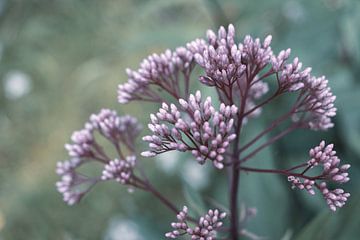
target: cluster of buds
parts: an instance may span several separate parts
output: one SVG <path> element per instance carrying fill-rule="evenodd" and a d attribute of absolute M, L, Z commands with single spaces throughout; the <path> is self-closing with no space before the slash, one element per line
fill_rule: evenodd
<path fill-rule="evenodd" d="M 297 188 L 301 190 L 305 189 L 309 194 L 314 195 L 315 195 L 315 190 L 314 192 L 313 186 L 315 185 L 315 181 L 314 180 L 304 179 L 304 181 L 302 181 L 299 177 L 289 176 L 288 179 L 288 181 L 292 183 L 292 189 Z"/>
<path fill-rule="evenodd" d="M 325 182 L 321 182 L 323 183 L 320 183 L 319 188 L 329 207 L 332 211 L 336 211 L 337 208 L 340 208 L 344 206 L 347 200 L 350 196 L 350 193 L 346 193 L 343 189 L 337 188 L 339 189 L 329 190 L 327 187 L 326 183 Z"/>
<path fill-rule="evenodd" d="M 336 151 L 333 150 L 334 144 L 325 145 L 325 141 L 322 141 L 319 145 L 313 148 L 308 152 L 311 158 L 308 162 L 308 164 L 311 168 L 319 165 L 323 165 L 323 171 L 321 176 L 327 179 L 336 183 L 345 183 L 349 181 L 348 172 L 346 171 L 350 168 L 350 164 L 346 164 L 339 166 L 340 160 L 336 155 Z"/>
<path fill-rule="evenodd" d="M 190 74 L 194 66 L 193 58 L 194 52 L 202 50 L 202 45 L 205 45 L 204 41 L 199 40 L 187 44 L 187 48 L 183 47 L 179 47 L 175 51 L 167 50 L 163 53 L 159 55 L 157 54 L 152 54 L 141 62 L 140 67 L 136 72 L 130 69 L 125 70 L 128 76 L 128 82 L 118 85 L 118 101 L 121 103 L 127 103 L 133 100 L 157 101 L 161 101 L 161 98 L 157 95 L 159 94 L 154 87 L 159 87 L 177 98 L 182 96 L 181 90 L 181 86 L 185 86 L 185 89 L 188 89 L 189 80 Z"/>
<path fill-rule="evenodd" d="M 241 52 L 238 50 L 234 39 L 235 35 L 235 31 L 234 27 L 230 24 L 228 34 L 223 26 L 219 29 L 218 36 L 213 32 L 210 29 L 207 34 L 209 43 L 202 52 L 195 54 L 195 59 L 197 63 L 205 70 L 206 75 L 199 78 L 202 83 L 209 86 L 215 86 L 219 88 L 224 88 L 224 86 L 230 86 L 243 76 L 246 66 L 242 64 L 241 57 Z"/>
<path fill-rule="evenodd" d="M 131 150 L 133 147 L 133 141 L 141 131 L 141 128 L 136 118 L 128 115 L 122 116 L 120 117 L 115 111 L 108 109 L 103 109 L 97 114 L 91 114 L 89 123 L 85 124 L 85 128 L 91 131 L 95 129 L 99 131 L 99 133 L 112 142 L 116 143 L 121 142 L 127 145 Z"/>
<path fill-rule="evenodd" d="M 270 61 L 273 55 L 273 53 L 270 46 L 272 40 L 272 36 L 270 35 L 267 36 L 262 43 L 260 39 L 259 38 L 253 39 L 251 36 L 247 35 L 241 45 L 240 43 L 238 48 L 242 55 L 243 61 L 246 65 L 249 70 L 248 70 L 250 73 L 262 70 Z"/>
<path fill-rule="evenodd" d="M 92 114 L 89 120 L 83 129 L 74 132 L 71 137 L 72 143 L 65 145 L 71 160 L 58 162 L 56 172 L 62 179 L 56 183 L 58 191 L 63 194 L 64 201 L 71 205 L 79 202 L 84 195 L 100 180 L 108 180 L 113 179 L 123 184 L 129 184 L 133 175 L 133 171 L 136 161 L 136 157 L 132 155 L 125 157 L 120 146 L 126 147 L 129 151 L 134 151 L 134 142 L 141 129 L 141 127 L 135 118 L 130 116 L 118 116 L 116 112 L 108 109 L 103 109 L 97 114 Z M 95 161 L 105 165 L 101 176 L 95 177 L 89 177 L 78 172 L 79 167 L 83 165 Z M 105 153 L 102 147 L 95 139 L 95 132 L 97 132 L 111 143 L 113 144 L 117 151 L 121 160 L 117 159 L 113 160 Z"/>
<path fill-rule="evenodd" d="M 109 180 L 114 179 L 118 182 L 125 184 L 129 183 L 133 174 L 133 170 L 136 164 L 136 156 L 127 156 L 126 159 L 122 160 L 116 159 L 111 161 L 107 164 L 106 164 L 102 173 L 101 179 L 104 180 Z"/>
<path fill-rule="evenodd" d="M 96 156 L 97 152 L 93 149 L 94 141 L 93 133 L 91 130 L 87 129 L 81 129 L 83 130 L 76 131 L 72 134 L 71 138 L 72 142 L 71 144 L 65 144 L 65 147 L 70 157 L 85 158 L 97 157 Z"/>
<path fill-rule="evenodd" d="M 303 100 L 302 106 L 298 108 L 298 111 L 303 112 L 308 112 L 309 117 L 308 118 L 309 127 L 314 130 L 325 130 L 334 126 L 330 119 L 335 116 L 337 110 L 334 106 L 334 102 L 336 98 L 331 91 L 330 87 L 328 87 L 328 80 L 323 76 L 318 78 L 311 76 L 305 83 L 306 94 Z"/>
<path fill-rule="evenodd" d="M 85 125 L 83 129 L 74 132 L 71 137 L 72 143 L 64 145 L 68 152 L 69 156 L 80 158 L 90 158 L 101 159 L 106 162 L 106 157 L 94 137 L 94 131 L 98 131 L 103 136 L 114 144 L 118 144 L 120 142 L 132 150 L 134 145 L 134 140 L 140 132 L 141 127 L 136 118 L 128 115 L 122 116 L 118 116 L 116 112 L 108 109 L 103 109 L 97 114 L 92 114 L 89 121 Z"/>
<path fill-rule="evenodd" d="M 303 181 L 298 177 L 290 176 L 288 178 L 289 182 L 291 182 L 294 188 L 304 189 L 308 191 L 311 195 L 315 195 L 314 186 L 318 188 L 323 195 L 330 209 L 334 211 L 338 208 L 342 207 L 345 203 L 347 199 L 350 195 L 349 193 L 345 193 L 343 189 L 330 190 L 327 188 L 326 181 L 341 184 L 348 182 L 350 179 L 347 172 L 351 165 L 347 164 L 339 166 L 340 160 L 336 155 L 336 151 L 333 150 L 333 144 L 326 145 L 324 140 L 319 145 L 313 148 L 309 151 L 309 155 L 311 159 L 307 162 L 307 167 L 303 173 L 304 173 L 308 170 L 317 166 L 322 166 L 322 173 L 315 177 L 308 178 Z M 321 181 L 319 184 L 315 181 Z"/>
<path fill-rule="evenodd" d="M 72 205 L 80 201 L 82 197 L 86 194 L 97 181 L 97 179 L 92 179 L 82 175 L 76 172 L 76 168 L 80 166 L 84 162 L 77 158 L 72 158 L 72 159 L 62 162 L 57 163 L 56 173 L 61 176 L 61 180 L 56 183 L 57 190 L 63 195 L 63 199 L 67 204 Z"/>
<path fill-rule="evenodd" d="M 189 227 L 187 222 L 188 214 L 188 210 L 185 205 L 182 210 L 177 215 L 177 222 L 170 223 L 174 230 L 165 234 L 167 238 L 175 239 L 186 234 L 190 236 L 192 240 L 214 240 L 216 235 L 216 230 L 220 228 L 223 224 L 222 220 L 226 217 L 226 212 L 221 212 L 217 209 L 213 210 L 208 210 L 207 214 L 199 218 L 198 225 L 193 228 Z"/>
<path fill-rule="evenodd" d="M 262 43 L 259 38 L 255 39 L 247 35 L 242 43 L 236 45 L 235 40 L 235 28 L 230 24 L 227 33 L 225 29 L 221 26 L 217 35 L 210 30 L 207 32 L 208 44 L 203 51 L 195 54 L 196 61 L 205 71 L 206 75 L 199 78 L 202 83 L 209 86 L 215 86 L 222 91 L 227 92 L 234 91 L 233 95 L 236 96 L 243 94 L 245 87 L 250 86 L 245 108 L 250 109 L 255 105 L 254 100 L 259 99 L 268 92 L 268 85 L 261 80 L 274 74 L 278 77 L 279 88 L 278 93 L 289 91 L 294 92 L 300 90 L 303 98 L 294 114 L 303 113 L 308 113 L 307 121 L 310 128 L 316 130 L 325 130 L 332 127 L 331 117 L 335 116 L 336 112 L 334 105 L 335 97 L 327 85 L 328 81 L 323 77 L 318 78 L 311 75 L 311 68 L 302 69 L 302 64 L 297 57 L 290 63 L 287 63 L 291 50 L 282 50 L 277 56 L 273 54 L 270 46 L 272 37 L 268 35 Z M 271 65 L 271 69 L 265 74 L 259 77 L 258 73 L 268 65 Z M 252 88 L 256 89 L 255 84 L 258 84 L 256 88 L 260 90 L 254 99 L 254 94 L 250 94 Z M 260 109 L 253 113 L 256 117 L 260 112 Z"/>
<path fill-rule="evenodd" d="M 228 101 L 226 98 L 230 95 L 240 100 L 245 91 L 244 89 L 249 87 L 249 89 L 245 103 L 245 109 L 250 111 L 255 105 L 254 100 L 259 99 L 269 91 L 268 84 L 259 79 L 254 72 L 258 72 L 264 68 L 269 61 L 272 55 L 272 51 L 270 47 L 271 36 L 267 37 L 261 45 L 259 38 L 255 40 L 249 36 L 246 36 L 243 43 L 236 45 L 235 40 L 235 31 L 234 26 L 230 24 L 227 33 L 224 27 L 220 27 L 217 35 L 211 30 L 207 31 L 208 44 L 202 52 L 195 54 L 195 60 L 205 71 L 205 75 L 199 77 L 200 82 L 208 86 L 214 86 L 224 93 L 225 97 L 223 97 L 224 101 Z M 255 117 L 260 114 L 261 109 L 259 108 L 247 117 Z M 249 77 L 249 73 L 255 75 Z"/>
<path fill-rule="evenodd" d="M 294 114 L 308 115 L 309 116 L 305 119 L 311 129 L 316 130 L 325 130 L 334 126 L 330 119 L 336 115 L 336 109 L 334 106 L 334 102 L 336 98 L 331 91 L 330 87 L 328 87 L 328 81 L 324 76 L 320 77 L 315 77 L 310 74 L 312 69 L 308 67 L 302 70 L 302 64 L 297 57 L 290 63 L 286 64 L 286 61 L 289 57 L 291 51 L 288 49 L 280 52 L 278 56 L 273 56 L 271 61 L 272 67 L 272 71 L 277 74 L 280 92 L 290 91 L 291 92 L 300 91 L 301 97 L 298 104 Z M 298 120 L 298 118 L 294 116 L 293 120 Z"/>
<path fill-rule="evenodd" d="M 220 105 L 220 110 L 216 111 L 212 104 L 210 96 L 202 103 L 200 90 L 195 95 L 191 94 L 188 100 L 179 99 L 180 110 L 172 103 L 169 107 L 165 102 L 156 115 L 151 114 L 151 121 L 149 128 L 153 134 L 143 137 L 143 140 L 149 142 L 150 151 L 143 152 L 142 156 L 149 157 L 165 152 L 173 150 L 183 151 L 190 151 L 195 156 L 197 161 L 202 165 L 208 158 L 212 161 L 215 167 L 220 169 L 224 167 L 224 159 L 223 155 L 231 142 L 236 136 L 233 132 L 233 118 L 237 113 L 237 107 L 233 105 L 231 106 Z M 187 116 L 182 116 L 181 112 L 185 114 Z"/>

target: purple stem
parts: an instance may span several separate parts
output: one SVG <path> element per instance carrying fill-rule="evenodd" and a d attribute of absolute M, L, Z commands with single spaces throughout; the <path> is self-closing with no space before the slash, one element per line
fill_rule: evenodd
<path fill-rule="evenodd" d="M 319 180 L 324 178 L 324 176 L 323 175 L 319 175 L 314 177 L 307 176 L 302 174 L 303 173 L 294 173 L 287 170 L 266 169 L 253 168 L 249 167 L 245 167 L 241 166 L 240 169 L 240 170 L 250 172 L 268 173 L 279 174 L 287 176 L 291 176 L 298 177 L 305 179 L 312 180 Z"/>
<path fill-rule="evenodd" d="M 254 156 L 263 149 L 272 144 L 286 135 L 301 126 L 301 124 L 297 123 L 292 125 L 291 126 L 277 135 L 273 137 L 266 142 L 261 145 L 243 158 L 238 161 L 237 166 L 238 167 L 239 167 L 241 163 L 245 162 Z"/>

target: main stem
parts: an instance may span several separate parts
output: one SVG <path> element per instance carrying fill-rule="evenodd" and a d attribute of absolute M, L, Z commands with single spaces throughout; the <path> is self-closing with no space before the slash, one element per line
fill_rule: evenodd
<path fill-rule="evenodd" d="M 230 231 L 232 240 L 239 240 L 239 232 L 238 227 L 239 229 L 238 202 L 239 181 L 240 175 L 240 169 L 234 163 L 232 166 L 232 174 L 230 190 Z M 235 131 L 237 135 L 235 139 L 234 144 L 232 160 L 233 163 L 237 162 L 239 158 L 235 157 L 237 152 L 239 151 L 239 144 L 241 132 L 244 116 L 246 102 L 248 91 L 248 87 L 247 87 L 244 94 L 241 98 L 241 108 L 238 117 L 238 121 L 236 125 L 236 129 Z M 249 78 L 247 78 L 248 83 L 249 85 Z M 232 89 L 229 90 L 232 91 Z"/>
<path fill-rule="evenodd" d="M 239 226 L 238 218 L 239 220 L 238 214 L 237 197 L 238 193 L 239 183 L 240 169 L 235 167 L 233 164 L 232 169 L 232 175 L 230 193 L 230 220 L 230 229 L 231 235 L 233 240 L 238 240 L 238 224 Z"/>
<path fill-rule="evenodd" d="M 232 164 L 232 169 L 231 174 L 232 172 L 230 191 L 230 230 L 231 238 L 234 240 L 238 240 L 238 230 L 239 222 L 237 198 L 238 194 L 239 185 L 240 169 L 236 167 L 236 164 Z M 238 151 L 238 147 L 240 138 L 241 127 L 243 119 L 242 114 L 244 110 L 244 103 L 242 103 L 242 106 L 240 112 L 238 123 L 236 126 L 236 131 L 237 135 L 234 142 L 234 146 L 232 158 L 232 162 L 237 162 L 238 160 L 235 156 Z"/>

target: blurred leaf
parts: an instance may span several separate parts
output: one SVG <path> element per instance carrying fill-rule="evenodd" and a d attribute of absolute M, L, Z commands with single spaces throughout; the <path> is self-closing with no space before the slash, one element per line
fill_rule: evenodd
<path fill-rule="evenodd" d="M 200 194 L 186 182 L 184 180 L 183 186 L 183 190 L 185 198 L 188 204 L 189 204 L 190 210 L 194 210 L 199 216 L 202 216 L 207 210 L 206 206 Z"/>
<path fill-rule="evenodd" d="M 319 239 L 328 239 L 330 238 L 325 238 L 324 233 L 325 235 L 328 233 L 325 233 L 323 228 L 327 223 L 331 214 L 329 211 L 324 211 L 326 212 L 321 213 L 316 217 L 307 225 L 302 229 L 301 230 L 299 236 L 296 237 L 295 240 L 300 240 Z"/>
<path fill-rule="evenodd" d="M 352 4 L 351 5 L 351 9 L 348 9 L 348 14 L 344 15 L 344 16 L 341 22 L 341 26 L 342 42 L 344 49 L 346 52 L 355 62 L 360 63 L 360 30 L 358 26 L 360 21 L 360 4 L 357 2 Z"/>
<path fill-rule="evenodd" d="M 360 157 L 360 115 L 358 111 L 359 107 L 360 97 L 360 89 L 354 87 L 340 93 L 338 97 L 338 101 L 339 123 L 341 129 L 340 134 L 344 142 L 346 142 L 346 145 Z"/>
<path fill-rule="evenodd" d="M 287 182 L 286 177 L 270 174 L 249 173 L 241 172 L 240 181 L 240 190 L 239 195 L 240 199 L 246 206 L 257 208 L 257 215 L 247 223 L 245 224 L 245 228 L 258 235 L 268 237 L 272 239 L 280 239 L 285 232 L 290 221 L 288 213 L 289 205 L 288 192 L 290 191 L 290 187 L 286 186 Z M 274 153 L 271 147 L 268 147 L 261 151 L 252 159 L 244 165 L 264 169 L 274 169 L 276 165 L 275 164 Z M 263 121 L 259 120 L 246 124 L 246 133 L 252 133 L 252 134 L 260 132 L 266 125 Z M 249 135 L 242 139 L 243 144 L 253 138 Z M 271 224 L 268 223 L 271 218 Z M 266 138 L 262 140 L 266 142 Z M 274 211 L 276 208 L 276 214 Z"/>
<path fill-rule="evenodd" d="M 333 239 L 340 240 L 357 239 L 359 235 L 360 231 L 358 228 L 360 225 L 360 195 L 355 196 L 350 198 L 349 201 L 345 207 L 338 209 L 336 213 L 330 212 L 330 210 L 327 210 L 319 214 L 309 223 L 302 229 L 299 232 L 298 236 L 294 240 L 324 239 L 331 240 Z"/>

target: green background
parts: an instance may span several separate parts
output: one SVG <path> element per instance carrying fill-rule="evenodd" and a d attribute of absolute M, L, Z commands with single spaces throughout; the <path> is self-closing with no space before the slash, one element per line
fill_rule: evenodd
<path fill-rule="evenodd" d="M 231 22 L 235 25 L 240 40 L 247 34 L 264 38 L 268 33 L 273 35 L 273 48 L 275 52 L 291 47 L 293 57 L 298 56 L 305 66 L 312 66 L 314 74 L 325 74 L 337 98 L 338 114 L 335 119 L 336 127 L 326 132 L 310 132 L 300 131 L 291 134 L 257 156 L 258 166 L 283 168 L 306 161 L 308 150 L 322 139 L 335 143 L 337 152 L 343 161 L 351 164 L 351 181 L 343 187 L 352 194 L 347 206 L 332 214 L 320 195 L 311 198 L 305 191 L 292 191 L 286 179 L 280 176 L 250 174 L 241 176 L 240 197 L 246 206 L 258 208 L 258 215 L 247 222 L 246 229 L 268 239 L 351 239 L 357 239 L 360 234 L 360 194 L 359 190 L 360 130 L 360 2 L 356 0 L 283 1 L 279 0 L 256 1 L 164 0 L 153 1 L 137 0 L 97 0 L 80 1 L 62 0 L 0 0 L 0 45 L 1 49 L 0 70 L 0 239 L 121 239 L 128 240 L 151 239 L 161 239 L 176 217 L 148 194 L 141 192 L 128 193 L 126 189 L 112 182 L 100 184 L 77 206 L 69 207 L 64 204 L 54 185 L 58 178 L 54 170 L 56 162 L 67 158 L 63 145 L 68 141 L 73 130 L 80 129 L 91 113 L 98 112 L 101 107 L 116 109 L 120 113 L 128 113 L 138 117 L 146 125 L 149 113 L 156 110 L 156 106 L 136 103 L 121 105 L 116 102 L 116 89 L 118 84 L 127 80 L 124 68 L 137 69 L 139 62 L 148 54 L 174 48 L 198 37 L 204 37 L 207 28 L 217 29 L 219 25 Z M 169 154 L 158 159 L 144 159 L 144 164 L 154 184 L 180 207 L 185 204 L 201 212 L 204 204 L 209 205 L 215 199 L 221 204 L 227 204 L 226 176 L 208 166 L 200 168 L 190 160 L 188 155 Z M 15 71 L 25 74 L 29 84 L 29 92 L 19 97 L 11 97 L 6 89 L 7 76 Z M 249 136 L 265 126 L 271 116 L 287 106 L 287 101 L 283 100 L 265 108 L 263 118 L 247 125 L 247 132 Z M 147 147 L 139 141 L 138 147 L 142 150 Z"/>

